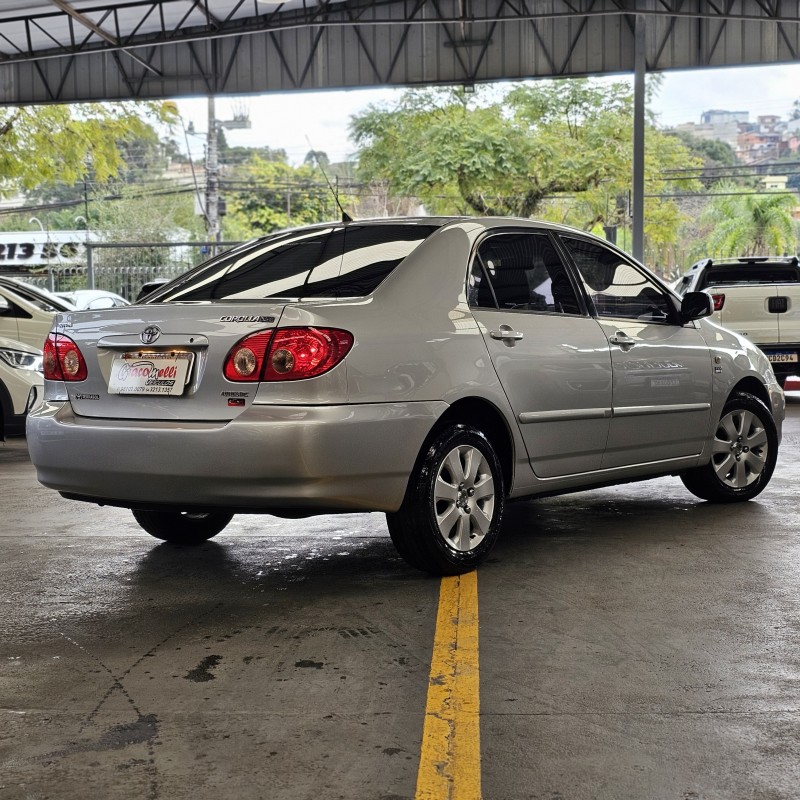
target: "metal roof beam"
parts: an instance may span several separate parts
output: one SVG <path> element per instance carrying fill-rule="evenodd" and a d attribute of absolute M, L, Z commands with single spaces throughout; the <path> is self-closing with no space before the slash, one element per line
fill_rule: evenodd
<path fill-rule="evenodd" d="M 65 0 L 50 0 L 51 3 L 82 25 L 110 44 L 126 53 L 131 58 L 145 68 L 155 74 L 161 77 L 161 73 L 141 58 L 128 50 L 121 45 L 118 39 L 113 36 L 87 18 L 81 13 L 72 8 Z"/>

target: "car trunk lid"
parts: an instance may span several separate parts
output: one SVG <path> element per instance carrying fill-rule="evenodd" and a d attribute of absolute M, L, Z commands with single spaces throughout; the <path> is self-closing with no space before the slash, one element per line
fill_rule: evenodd
<path fill-rule="evenodd" d="M 66 382 L 69 399 L 75 412 L 82 416 L 123 419 L 231 421 L 253 403 L 259 382 L 234 382 L 225 378 L 222 369 L 226 356 L 238 341 L 256 332 L 274 330 L 286 304 L 271 301 L 236 306 L 202 303 L 176 303 L 134 306 L 101 312 L 82 312 L 63 314 L 57 320 L 56 331 L 72 339 L 85 359 L 88 373 L 84 381 Z"/>

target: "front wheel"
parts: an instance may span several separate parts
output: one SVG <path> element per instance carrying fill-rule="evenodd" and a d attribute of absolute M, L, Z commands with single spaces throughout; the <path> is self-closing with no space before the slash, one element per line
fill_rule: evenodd
<path fill-rule="evenodd" d="M 391 538 L 401 556 L 414 567 L 436 575 L 457 575 L 472 570 L 485 559 L 497 540 L 504 507 L 504 481 L 501 465 L 492 445 L 484 434 L 472 426 L 457 424 L 444 429 L 430 444 L 419 459 L 410 480 L 402 506 L 398 511 L 386 515 Z"/>
<path fill-rule="evenodd" d="M 217 534 L 225 528 L 232 519 L 233 514 L 226 512 L 211 512 L 203 513 L 181 512 L 168 512 L 141 510 L 132 510 L 133 515 L 139 525 L 147 532 L 155 537 L 175 544 L 188 545 L 195 545 L 203 543 Z"/>
<path fill-rule="evenodd" d="M 778 444 L 776 428 L 770 411 L 760 399 L 746 392 L 734 392 L 724 407 L 714 435 L 711 460 L 708 464 L 681 473 L 680 477 L 687 489 L 701 499 L 713 502 L 735 502 L 749 500 L 758 495 L 767 485 L 773 473 L 777 457 Z"/>

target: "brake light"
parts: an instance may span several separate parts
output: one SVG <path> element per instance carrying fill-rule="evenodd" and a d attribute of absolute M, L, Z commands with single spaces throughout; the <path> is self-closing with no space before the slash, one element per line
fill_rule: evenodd
<path fill-rule="evenodd" d="M 260 380 L 263 370 L 266 352 L 273 334 L 272 330 L 266 330 L 250 335 L 239 341 L 229 352 L 224 363 L 224 375 L 229 380 L 239 382 L 256 382 Z"/>
<path fill-rule="evenodd" d="M 713 302 L 714 311 L 721 311 L 724 305 L 725 299 L 725 294 L 713 294 L 711 295 Z"/>
<path fill-rule="evenodd" d="M 75 342 L 69 337 L 63 334 L 51 332 L 48 336 L 43 349 L 43 359 L 44 377 L 50 380 L 65 381 L 69 382 L 82 381 L 86 379 L 88 372 L 85 360 Z"/>
<path fill-rule="evenodd" d="M 248 336 L 238 342 L 229 352 L 224 362 L 223 373 L 228 380 L 239 382 L 276 381 L 298 380 L 322 375 L 343 360 L 353 345 L 354 338 L 348 331 L 330 328 L 300 327 L 277 329 L 273 331 L 262 331 Z"/>
<path fill-rule="evenodd" d="M 352 347 L 354 339 L 351 333 L 342 329 L 308 327 L 277 329 L 271 345 L 264 373 L 264 381 L 280 381 L 295 380 L 316 377 L 325 373 L 342 361 Z"/>

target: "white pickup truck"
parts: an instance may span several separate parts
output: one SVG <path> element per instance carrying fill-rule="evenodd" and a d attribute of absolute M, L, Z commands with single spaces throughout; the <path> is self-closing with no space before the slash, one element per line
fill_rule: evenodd
<path fill-rule="evenodd" d="M 800 373 L 800 269 L 797 256 L 783 258 L 769 257 L 745 257 L 734 259 L 704 259 L 693 265 L 677 282 L 675 289 L 681 296 L 691 291 L 704 291 L 711 295 L 714 303 L 713 318 L 726 327 L 748 338 L 768 356 L 779 383 L 783 386 L 787 377 Z"/>

